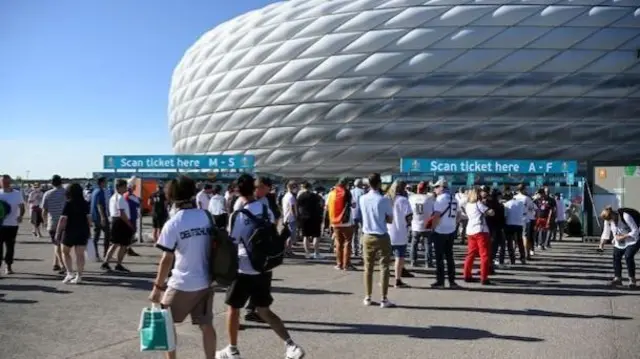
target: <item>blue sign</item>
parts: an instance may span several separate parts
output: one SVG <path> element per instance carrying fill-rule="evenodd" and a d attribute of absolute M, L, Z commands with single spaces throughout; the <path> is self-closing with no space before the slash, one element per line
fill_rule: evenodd
<path fill-rule="evenodd" d="M 493 182 L 492 184 L 492 188 L 496 189 L 497 187 L 498 189 L 498 183 L 497 182 Z"/>
<path fill-rule="evenodd" d="M 530 181 L 529 184 L 529 188 L 533 188 L 537 187 L 535 185 L 535 181 Z"/>
<path fill-rule="evenodd" d="M 567 173 L 566 179 L 566 183 L 570 186 L 573 186 L 575 182 L 575 174 L 573 173 Z"/>
<path fill-rule="evenodd" d="M 105 169 L 124 170 L 128 169 L 133 170 L 146 169 L 150 170 L 173 169 L 187 170 L 206 169 L 219 169 L 223 170 L 236 169 L 254 169 L 255 157 L 250 155 L 133 155 L 129 156 L 115 155 L 104 156 L 103 160 Z"/>
<path fill-rule="evenodd" d="M 475 182 L 475 177 L 474 173 L 468 173 L 467 176 L 467 180 L 466 182 L 467 186 L 473 186 Z"/>
<path fill-rule="evenodd" d="M 485 159 L 437 159 L 415 158 L 401 158 L 401 172 L 424 172 L 447 173 L 465 173 L 469 172 L 480 173 L 507 173 L 522 174 L 543 173 L 550 174 L 573 173 L 577 172 L 577 161 L 556 161 L 534 160 L 507 160 Z"/>
<path fill-rule="evenodd" d="M 139 172 L 125 171 L 116 172 L 110 171 L 112 172 L 93 172 L 91 176 L 95 179 L 102 177 L 109 179 L 124 178 L 129 178 L 135 176 L 142 179 L 165 180 L 176 178 L 178 174 L 175 172 Z M 239 173 L 219 172 L 215 173 L 209 172 L 193 172 L 186 175 L 195 180 L 206 180 L 210 181 L 225 180 L 236 180 L 240 174 Z"/>
<path fill-rule="evenodd" d="M 542 176 L 536 176 L 536 186 L 539 187 L 543 186 L 544 182 L 544 177 Z"/>

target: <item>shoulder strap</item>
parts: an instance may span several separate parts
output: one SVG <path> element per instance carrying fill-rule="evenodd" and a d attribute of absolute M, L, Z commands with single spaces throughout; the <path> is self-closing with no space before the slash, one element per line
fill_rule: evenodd
<path fill-rule="evenodd" d="M 264 222 L 263 220 L 257 217 L 251 212 L 248 210 L 243 208 L 235 212 L 234 215 L 237 213 L 241 213 L 248 217 L 254 224 L 262 225 Z"/>
<path fill-rule="evenodd" d="M 262 214 L 262 219 L 265 221 L 269 221 L 269 218 L 268 209 L 267 205 L 264 204 L 262 205 L 263 209 Z"/>

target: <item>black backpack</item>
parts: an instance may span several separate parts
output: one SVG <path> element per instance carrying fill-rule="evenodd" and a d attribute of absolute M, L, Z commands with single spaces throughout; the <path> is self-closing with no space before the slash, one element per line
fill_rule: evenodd
<path fill-rule="evenodd" d="M 626 213 L 630 215 L 634 221 L 636 225 L 636 226 L 640 226 L 640 212 L 632 208 L 627 208 L 623 207 L 618 209 L 619 216 L 622 221 L 624 221 L 624 218 L 623 214 Z M 631 228 L 628 223 L 624 222 L 627 226 L 627 227 Z"/>
<path fill-rule="evenodd" d="M 222 286 L 229 286 L 236 279 L 239 266 L 238 251 L 237 246 L 224 229 L 220 229 L 216 227 L 215 222 L 212 216 L 208 211 L 204 211 L 208 218 L 210 225 L 210 237 L 211 243 L 209 261 L 209 270 L 210 280 L 217 283 Z"/>
<path fill-rule="evenodd" d="M 254 226 L 253 231 L 247 242 L 241 238 L 240 239 L 246 250 L 253 269 L 261 273 L 267 272 L 275 268 L 283 263 L 285 254 L 285 240 L 283 236 L 278 233 L 276 225 L 269 220 L 268 207 L 263 204 L 263 212 L 261 218 L 257 217 L 247 209 L 242 209 L 236 212 L 244 214 L 251 221 Z M 252 244 L 249 247 L 248 243 Z"/>

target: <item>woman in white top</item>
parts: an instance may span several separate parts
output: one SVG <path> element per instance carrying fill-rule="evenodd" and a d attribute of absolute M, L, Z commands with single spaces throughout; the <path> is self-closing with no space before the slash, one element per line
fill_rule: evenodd
<path fill-rule="evenodd" d="M 401 279 L 402 273 L 404 269 L 405 256 L 408 243 L 408 226 L 411 221 L 412 209 L 407 197 L 406 190 L 406 184 L 401 181 L 396 181 L 391 186 L 387 193 L 387 197 L 391 199 L 393 211 L 393 221 L 387 225 L 392 247 L 392 251 L 395 258 L 395 288 L 408 287 Z"/>
<path fill-rule="evenodd" d="M 638 221 L 640 221 L 640 213 L 634 209 L 626 208 L 621 208 L 616 211 L 609 205 L 601 212 L 601 217 L 604 221 L 604 226 L 601 239 L 605 239 L 611 236 L 613 245 L 613 257 L 614 277 L 611 283 L 614 287 L 622 284 L 622 258 L 624 257 L 627 267 L 630 287 L 636 287 L 635 266 L 635 256 L 640 246 L 638 240 L 640 232 L 638 228 Z"/>
<path fill-rule="evenodd" d="M 468 219 L 466 230 L 468 245 L 467 254 L 465 260 L 463 273 L 465 282 L 473 282 L 472 271 L 475 258 L 480 255 L 480 271 L 481 281 L 484 286 L 490 284 L 488 277 L 491 269 L 491 244 L 489 230 L 486 220 L 486 216 L 492 216 L 494 211 L 490 209 L 479 200 L 480 195 L 478 189 L 473 189 L 468 191 L 468 197 L 465 209 Z"/>
<path fill-rule="evenodd" d="M 520 256 L 520 260 L 522 264 L 526 264 L 526 252 L 524 244 L 523 235 L 525 220 L 527 214 L 527 210 L 523 202 L 515 197 L 512 193 L 507 192 L 504 196 L 506 202 L 504 203 L 505 213 L 505 235 L 510 256 L 511 264 L 515 264 L 515 256 L 513 252 L 514 242 L 518 248 Z"/>

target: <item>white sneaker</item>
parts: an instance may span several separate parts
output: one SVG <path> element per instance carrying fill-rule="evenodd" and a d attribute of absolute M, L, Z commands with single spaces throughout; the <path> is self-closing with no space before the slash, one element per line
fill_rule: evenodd
<path fill-rule="evenodd" d="M 71 282 L 75 277 L 73 274 L 69 273 L 67 273 L 65 277 L 62 282 L 62 283 L 67 284 Z"/>
<path fill-rule="evenodd" d="M 372 301 L 370 297 L 365 297 L 363 301 L 363 304 L 366 306 L 370 306 L 372 305 Z"/>
<path fill-rule="evenodd" d="M 301 359 L 305 357 L 305 353 L 303 349 L 297 345 L 293 344 L 295 345 L 288 345 L 285 352 L 285 359 Z"/>
<path fill-rule="evenodd" d="M 236 350 L 235 352 L 232 352 L 230 346 L 228 346 L 223 349 L 216 352 L 215 357 L 217 359 L 241 359 L 240 353 Z"/>
<path fill-rule="evenodd" d="M 396 306 L 396 305 L 387 299 L 383 299 L 380 303 L 380 308 L 392 308 Z"/>
<path fill-rule="evenodd" d="M 318 259 L 322 259 L 324 258 L 321 254 L 317 253 L 314 253 L 313 255 L 313 259 L 320 260 Z"/>
<path fill-rule="evenodd" d="M 76 274 L 72 280 L 69 282 L 72 284 L 77 284 L 81 283 L 82 280 L 80 275 Z"/>

